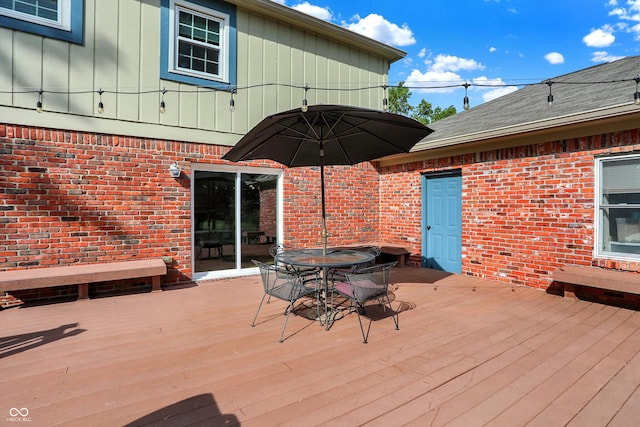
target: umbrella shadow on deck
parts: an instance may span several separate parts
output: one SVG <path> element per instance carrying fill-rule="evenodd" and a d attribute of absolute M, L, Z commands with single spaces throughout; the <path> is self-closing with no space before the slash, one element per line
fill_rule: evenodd
<path fill-rule="evenodd" d="M 216 426 L 233 426 L 240 425 L 240 421 L 235 414 L 222 414 L 212 394 L 199 394 L 167 406 L 146 415 L 125 425 L 125 427 L 142 426 L 146 426 L 150 425 L 157 426 L 198 425 L 198 424 Z"/>
<path fill-rule="evenodd" d="M 5 337 L 0 337 L 0 358 L 7 357 L 25 351 L 65 338 L 71 337 L 87 331 L 84 329 L 72 329 L 78 327 L 78 323 L 60 325 L 59 327 L 47 330 Z M 73 330 L 67 331 L 69 329 Z"/>

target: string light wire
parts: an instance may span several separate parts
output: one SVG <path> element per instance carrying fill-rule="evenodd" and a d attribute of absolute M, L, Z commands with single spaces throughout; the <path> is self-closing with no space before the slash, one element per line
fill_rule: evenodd
<path fill-rule="evenodd" d="M 347 88 L 341 87 L 314 87 L 307 84 L 299 85 L 284 83 L 268 83 L 254 84 L 242 87 L 235 86 L 215 87 L 199 86 L 193 89 L 178 89 L 174 90 L 158 89 L 132 91 L 120 90 L 85 90 L 71 91 L 49 90 L 44 88 L 6 91 L 0 90 L 0 94 L 38 94 L 36 109 L 40 111 L 43 94 L 54 94 L 71 96 L 92 93 L 99 94 L 98 111 L 101 115 L 104 111 L 103 94 L 128 95 L 139 95 L 156 93 L 161 95 L 160 110 L 166 109 L 164 95 L 170 92 L 181 94 L 200 93 L 204 91 L 219 92 L 230 92 L 229 108 L 233 111 L 235 107 L 235 96 L 240 91 L 247 91 L 258 88 L 275 87 L 281 88 L 300 89 L 304 91 L 304 96 L 301 109 L 308 109 L 308 102 L 307 95 L 309 91 L 342 92 L 353 92 L 383 89 L 382 107 L 386 112 L 385 105 L 388 110 L 388 90 L 400 87 L 404 89 L 425 91 L 432 90 L 462 88 L 466 91 L 463 103 L 466 110 L 468 106 L 468 89 L 472 87 L 485 88 L 525 87 L 532 86 L 547 85 L 549 89 L 547 100 L 548 105 L 553 103 L 552 85 L 583 85 L 616 84 L 628 82 L 635 82 L 636 88 L 633 97 L 634 103 L 640 105 L 640 73 L 632 78 L 602 81 L 575 81 L 569 82 L 545 80 L 541 82 L 528 83 L 522 80 L 518 83 L 503 83 L 499 84 L 489 83 L 451 82 L 447 84 L 440 82 L 424 82 L 426 84 L 394 86 L 386 84 L 367 85 Z"/>

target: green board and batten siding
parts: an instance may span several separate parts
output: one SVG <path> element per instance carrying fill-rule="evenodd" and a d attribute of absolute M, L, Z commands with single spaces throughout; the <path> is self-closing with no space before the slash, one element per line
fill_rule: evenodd
<path fill-rule="evenodd" d="M 304 89 L 281 86 L 288 85 L 343 89 L 373 86 L 371 90 L 308 90 L 308 103 L 336 103 L 381 108 L 383 93 L 381 87 L 386 81 L 390 58 L 349 45 L 340 39 L 284 23 L 237 6 L 237 84 L 239 88 L 269 83 L 274 85 L 239 90 L 235 97 L 236 109 L 233 114 L 229 109 L 230 92 L 201 89 L 185 84 L 160 79 L 160 1 L 113 0 L 107 1 L 85 0 L 84 44 L 75 44 L 0 27 L 0 116 L 5 122 L 64 129 L 232 145 L 249 129 L 265 116 L 301 105 Z M 36 114 L 37 93 L 19 93 L 26 91 L 36 91 L 41 87 L 48 92 L 43 95 L 44 114 Z M 164 87 L 168 91 L 165 96 L 167 108 L 164 114 L 159 113 L 160 93 Z M 103 89 L 104 114 L 97 114 L 98 89 Z"/>

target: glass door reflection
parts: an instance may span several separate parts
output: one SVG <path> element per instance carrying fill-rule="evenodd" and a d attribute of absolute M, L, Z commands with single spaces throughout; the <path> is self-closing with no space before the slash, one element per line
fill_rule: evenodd
<path fill-rule="evenodd" d="M 194 241 L 194 272 L 203 272 L 250 268 L 255 267 L 250 260 L 255 259 L 266 261 L 270 260 L 269 247 L 275 242 L 278 206 L 277 201 L 277 175 L 209 171 L 194 171 L 194 221 L 193 225 Z"/>

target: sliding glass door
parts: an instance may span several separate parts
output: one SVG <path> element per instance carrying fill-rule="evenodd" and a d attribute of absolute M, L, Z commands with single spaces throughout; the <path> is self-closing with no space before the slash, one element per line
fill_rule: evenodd
<path fill-rule="evenodd" d="M 210 170 L 194 170 L 192 184 L 193 203 L 192 207 L 193 227 L 193 264 L 194 278 L 231 276 L 254 266 L 251 260 L 256 259 L 266 261 L 270 260 L 269 248 L 277 240 L 280 211 L 279 204 L 279 175 L 270 170 L 255 169 L 237 170 L 214 169 Z"/>

